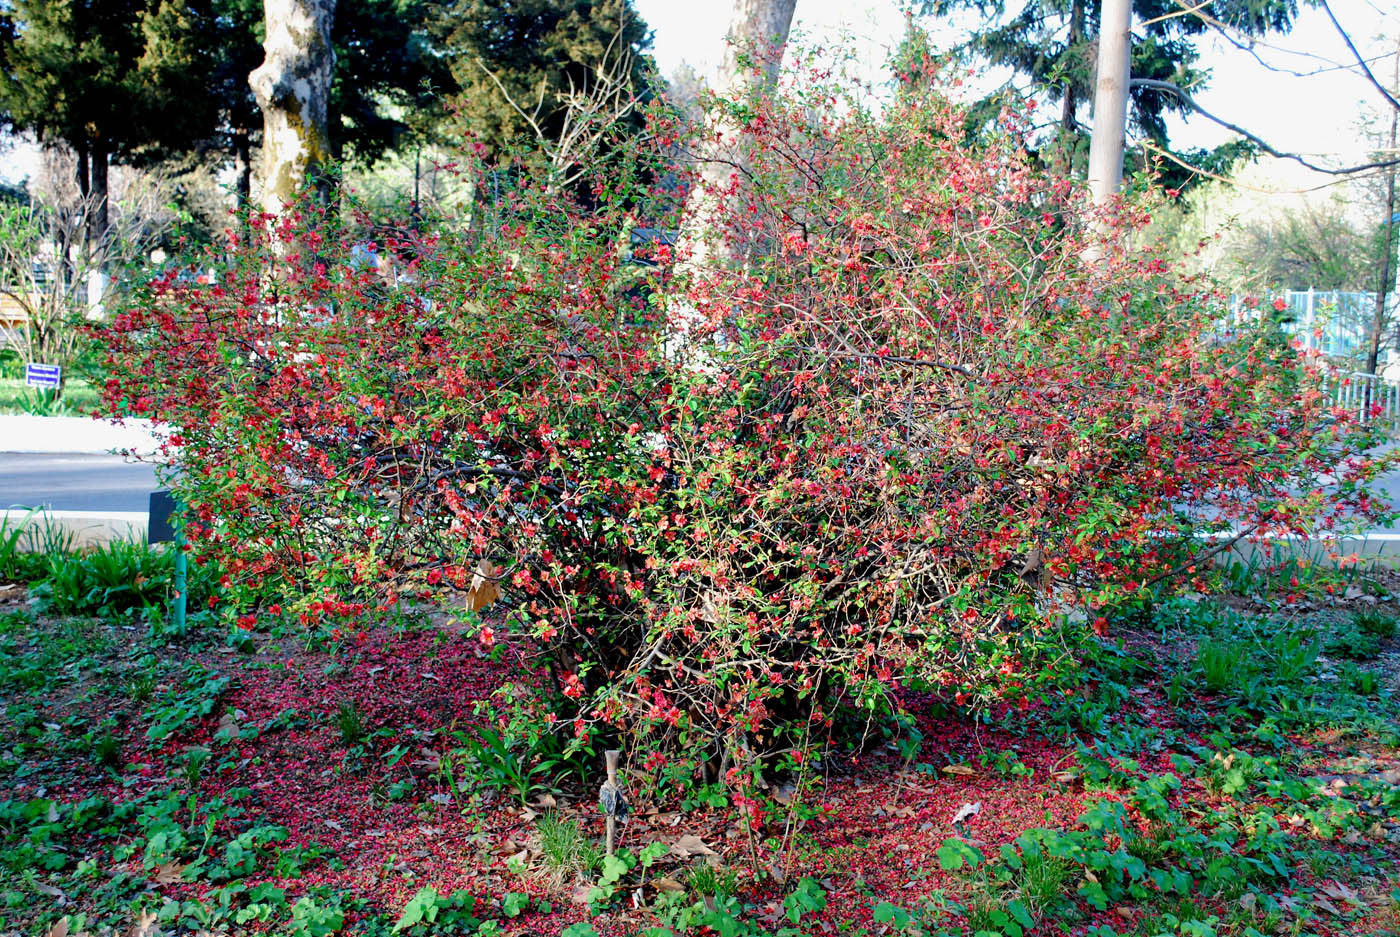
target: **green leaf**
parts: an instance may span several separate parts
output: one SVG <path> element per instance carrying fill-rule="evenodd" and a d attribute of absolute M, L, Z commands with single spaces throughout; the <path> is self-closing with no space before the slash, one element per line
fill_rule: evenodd
<path fill-rule="evenodd" d="M 955 838 L 948 838 L 936 851 L 942 870 L 951 871 L 959 870 L 965 865 L 975 867 L 981 863 L 984 857 L 980 851 L 963 841 Z"/>
<path fill-rule="evenodd" d="M 435 888 L 427 886 L 418 891 L 405 907 L 400 918 L 393 928 L 393 932 L 397 933 L 424 922 L 432 923 L 437 916 L 439 895 Z"/>
<path fill-rule="evenodd" d="M 530 896 L 524 893 L 510 892 L 503 897 L 502 905 L 504 916 L 512 918 L 518 916 L 521 912 L 529 907 Z"/>
<path fill-rule="evenodd" d="M 908 926 L 912 921 L 912 915 L 907 911 L 888 902 L 880 902 L 874 906 L 872 914 L 875 923 L 892 923 L 898 929 L 902 929 Z"/>
<path fill-rule="evenodd" d="M 560 937 L 598 937 L 598 934 L 591 924 L 584 922 L 577 922 L 564 929 L 560 934 Z"/>
<path fill-rule="evenodd" d="M 1014 919 L 1025 928 L 1029 929 L 1035 927 L 1035 922 L 1033 917 L 1023 903 L 1018 900 L 1013 900 L 1008 903 L 1008 910 Z"/>

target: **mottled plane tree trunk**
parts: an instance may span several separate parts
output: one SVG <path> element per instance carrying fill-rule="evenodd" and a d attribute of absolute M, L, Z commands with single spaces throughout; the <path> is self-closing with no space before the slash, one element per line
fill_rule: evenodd
<path fill-rule="evenodd" d="M 777 80 L 782 53 L 790 31 L 796 0 L 734 0 L 724 58 L 714 90 L 719 97 L 734 100 L 772 89 Z M 733 175 L 741 170 L 743 158 L 734 148 L 740 129 L 725 109 L 715 108 L 709 114 L 699 154 L 698 178 L 685 206 L 680 239 L 690 267 L 694 269 L 713 261 L 737 261 L 714 229 L 723 208 L 723 195 Z"/>
<path fill-rule="evenodd" d="M 265 0 L 265 62 L 251 73 L 248 79 L 264 117 L 261 208 L 276 214 L 295 198 L 300 186 L 328 161 L 331 153 L 328 130 L 328 105 L 335 55 L 330 36 L 337 0 Z"/>

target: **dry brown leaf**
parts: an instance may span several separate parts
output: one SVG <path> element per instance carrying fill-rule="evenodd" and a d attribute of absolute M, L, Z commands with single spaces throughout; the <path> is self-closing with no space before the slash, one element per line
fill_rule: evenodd
<path fill-rule="evenodd" d="M 466 605 L 469 610 L 478 611 L 486 607 L 498 599 L 502 593 L 498 582 L 501 570 L 483 558 L 477 565 L 466 598 Z"/>
<path fill-rule="evenodd" d="M 1328 897 L 1359 905 L 1363 904 L 1359 894 L 1354 890 L 1341 882 L 1331 881 L 1320 886 L 1319 890 Z"/>
<path fill-rule="evenodd" d="M 143 912 L 137 916 L 135 925 L 129 933 L 128 937 L 153 937 L 158 933 L 157 918 L 155 912 Z"/>
<path fill-rule="evenodd" d="M 719 854 L 703 842 L 697 835 L 683 835 L 670 846 L 670 854 L 683 859 L 695 856 L 713 856 Z"/>
<path fill-rule="evenodd" d="M 183 881 L 184 866 L 177 863 L 171 862 L 154 866 L 152 879 L 159 884 L 173 884 Z"/>
<path fill-rule="evenodd" d="M 962 776 L 972 776 L 977 773 L 974 769 L 966 765 L 956 764 L 944 766 L 941 770 L 946 774 Z"/>
<path fill-rule="evenodd" d="M 552 809 L 558 806 L 556 799 L 552 794 L 544 793 L 539 796 L 536 800 L 535 805 L 542 809 Z"/>
<path fill-rule="evenodd" d="M 677 893 L 685 891 L 684 885 L 669 877 L 663 877 L 652 880 L 652 886 L 659 891 Z"/>
<path fill-rule="evenodd" d="M 67 902 L 67 895 L 59 888 L 37 881 L 34 885 L 35 890 L 43 894 L 57 899 L 61 902 Z"/>
<path fill-rule="evenodd" d="M 53 925 L 48 931 L 46 937 L 68 937 L 69 928 L 67 915 Z"/>
<path fill-rule="evenodd" d="M 1317 897 L 1313 903 L 1314 907 L 1322 909 L 1335 916 L 1340 916 L 1345 913 L 1329 901 L 1324 897 Z"/>

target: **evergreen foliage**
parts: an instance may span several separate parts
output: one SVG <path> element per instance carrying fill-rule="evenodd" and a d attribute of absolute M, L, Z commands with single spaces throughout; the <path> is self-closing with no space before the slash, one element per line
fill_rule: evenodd
<path fill-rule="evenodd" d="M 514 144 L 535 139 L 527 114 L 548 139 L 554 139 L 562 129 L 567 111 L 566 98 L 572 92 L 587 94 L 595 88 L 603 72 L 621 62 L 633 93 L 644 94 L 648 81 L 650 33 L 629 0 L 456 0 L 440 17 L 438 30 L 460 90 L 452 102 L 464 132 L 494 156 Z M 641 128 L 641 112 L 633 112 L 620 129 Z"/>
<path fill-rule="evenodd" d="M 1036 92 L 1060 107 L 1059 132 L 1055 141 L 1059 160 L 1078 167 L 1087 158 L 1088 128 L 1078 117 L 1093 104 L 1100 4 L 1097 0 L 1027 0 L 1018 7 L 1001 0 L 924 0 L 923 12 L 946 16 L 964 10 L 978 13 L 986 25 L 972 33 L 964 48 L 995 66 L 1007 67 L 1031 82 Z M 1191 16 L 1170 0 L 1133 0 L 1134 29 L 1130 66 L 1132 77 L 1171 82 L 1187 90 L 1199 89 L 1208 79 L 1208 73 L 1197 68 L 1196 40 L 1216 23 L 1230 32 L 1252 38 L 1270 30 L 1287 31 L 1297 13 L 1296 0 L 1215 0 L 1193 7 Z M 1140 86 L 1131 90 L 1129 125 L 1158 147 L 1168 148 L 1166 113 L 1185 113 L 1188 109 L 1176 96 Z M 1215 150 L 1182 154 L 1187 161 L 1212 171 L 1228 170 L 1237 160 L 1253 151 L 1233 142 Z M 1001 105 L 995 95 L 987 99 L 974 115 L 986 120 L 994 118 Z M 1170 186 L 1186 179 L 1165 179 Z"/>

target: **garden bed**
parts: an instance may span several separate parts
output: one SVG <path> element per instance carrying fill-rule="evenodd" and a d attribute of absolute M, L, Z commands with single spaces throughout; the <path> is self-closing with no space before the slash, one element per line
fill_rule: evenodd
<path fill-rule="evenodd" d="M 463 932 L 635 934 L 663 925 L 676 933 L 1142 934 L 1387 934 L 1400 923 L 1400 752 L 1396 746 L 1397 643 L 1387 590 L 1370 582 L 1348 601 L 1318 591 L 1312 611 L 1231 609 L 1211 601 L 1170 601 L 1139 622 L 1115 622 L 1060 707 L 968 714 L 906 691 L 917 733 L 826 757 L 816 798 L 802 805 L 776 776 L 761 813 L 738 811 L 721 785 L 654 790 L 640 770 L 622 775 L 633 809 L 619 836 L 625 862 L 603 860 L 596 780 L 552 776 L 528 750 L 494 747 L 493 699 L 519 677 L 508 643 L 489 653 L 478 640 L 425 621 L 386 622 L 339 646 L 265 632 L 225 634 L 207 624 L 182 637 L 154 635 L 133 616 L 66 618 L 33 614 L 23 587 L 2 588 L 3 785 L 0 931 L 22 933 L 290 930 L 297 933 Z"/>

